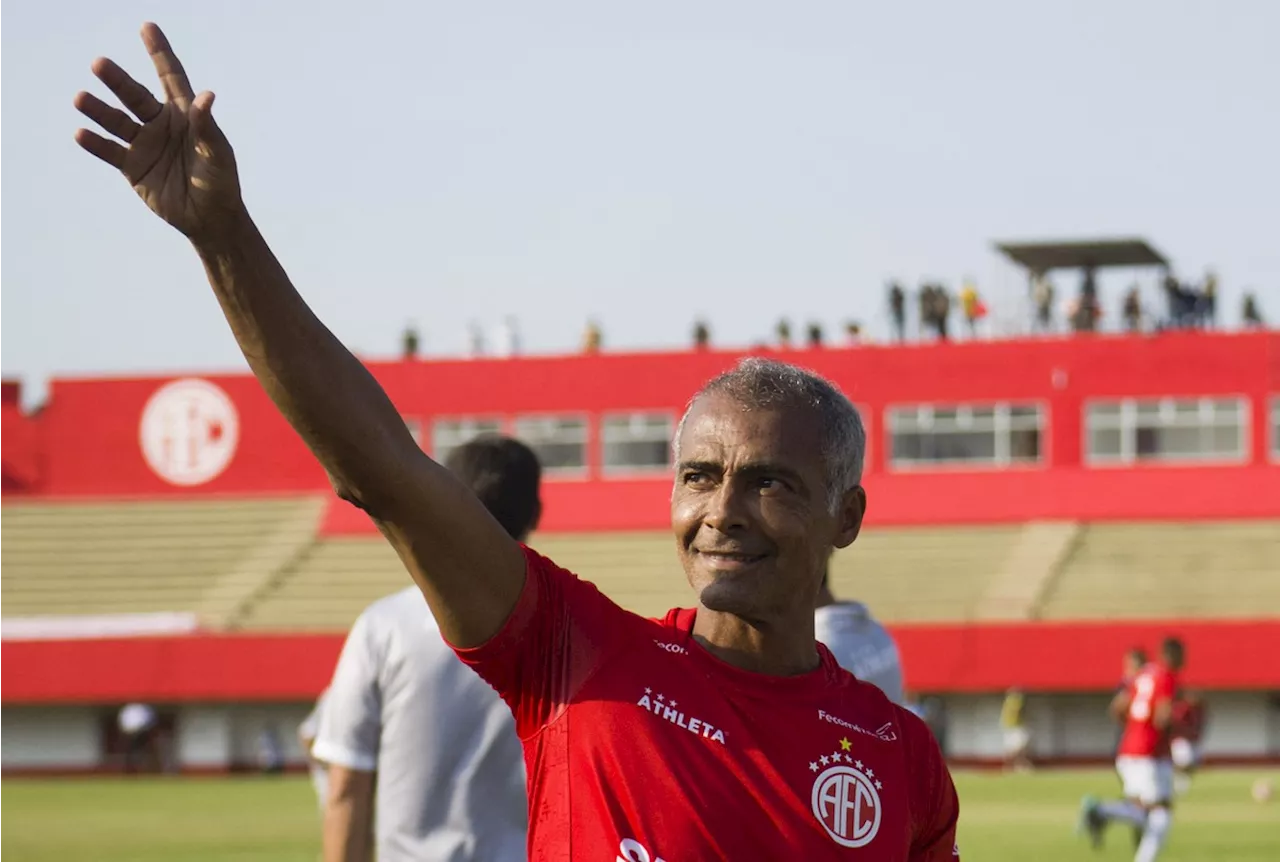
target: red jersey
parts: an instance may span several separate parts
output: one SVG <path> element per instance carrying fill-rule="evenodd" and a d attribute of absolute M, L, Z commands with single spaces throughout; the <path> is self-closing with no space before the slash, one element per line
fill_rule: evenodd
<path fill-rule="evenodd" d="M 1185 739 L 1192 742 L 1198 742 L 1203 734 L 1204 722 L 1204 707 L 1200 702 L 1179 699 L 1174 702 L 1171 738 L 1176 739 Z"/>
<path fill-rule="evenodd" d="M 516 607 L 498 635 L 477 648 L 456 650 L 508 702 L 524 745 L 530 808 L 528 847 L 530 860 L 620 860 L 624 862 L 687 862 L 716 859 L 858 859 L 868 862 L 955 862 L 958 798 L 937 743 L 923 722 L 844 670 L 819 643 L 820 668 L 794 677 L 767 676 L 732 667 L 707 652 L 691 635 L 695 610 L 673 610 L 662 620 L 648 620 L 620 608 L 591 585 L 527 549 L 527 578 Z"/>
<path fill-rule="evenodd" d="M 1177 681 L 1174 673 L 1163 665 L 1152 663 L 1145 666 L 1132 680 L 1129 685 L 1130 702 L 1124 730 L 1117 753 L 1121 756 L 1156 758 L 1168 758 L 1170 754 L 1170 737 L 1168 729 L 1161 730 L 1154 725 L 1155 705 L 1162 701 L 1171 701 L 1177 688 Z"/>

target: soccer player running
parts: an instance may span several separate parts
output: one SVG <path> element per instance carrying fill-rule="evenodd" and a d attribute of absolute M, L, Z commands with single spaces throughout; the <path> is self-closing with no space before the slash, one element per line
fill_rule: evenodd
<path fill-rule="evenodd" d="M 1174 783 L 1175 792 L 1180 796 L 1190 789 L 1192 777 L 1199 766 L 1201 757 L 1201 743 L 1207 719 L 1206 708 L 1202 697 L 1198 692 L 1181 691 L 1174 700 L 1170 749 L 1172 762 L 1175 770 Z"/>
<path fill-rule="evenodd" d="M 324 862 L 366 862 L 374 845 L 378 862 L 414 862 L 427 859 L 442 862 L 512 862 L 526 858 L 527 806 L 524 764 L 511 713 L 492 688 L 463 664 L 445 643 L 415 585 L 373 603 L 358 617 L 345 643 L 320 716 L 313 756 L 328 765 L 329 784 L 324 827 Z M 541 509 L 539 494 L 541 469 L 534 451 L 514 439 L 487 435 L 450 450 L 444 465 L 475 494 L 511 538 L 523 542 L 536 525 Z"/>
<path fill-rule="evenodd" d="M 1171 823 L 1171 808 L 1174 791 L 1170 749 L 1174 698 L 1178 688 L 1178 676 L 1184 664 L 1185 650 L 1180 639 L 1169 637 L 1161 644 L 1160 661 L 1147 664 L 1133 679 L 1127 689 L 1116 696 L 1112 705 L 1113 714 L 1124 717 L 1125 727 L 1117 755 L 1116 767 L 1123 784 L 1124 800 L 1104 802 L 1088 797 L 1082 802 L 1081 825 L 1088 833 L 1095 847 L 1100 846 L 1104 829 L 1110 821 L 1125 822 L 1142 830 L 1134 862 L 1154 862 L 1166 840 Z"/>
<path fill-rule="evenodd" d="M 815 632 L 817 640 L 827 647 L 840 665 L 861 680 L 875 685 L 895 704 L 905 706 L 905 684 L 899 649 L 892 635 L 873 617 L 865 604 L 855 601 L 841 601 L 836 599 L 829 586 L 829 574 L 824 572 L 815 613 Z"/>
<path fill-rule="evenodd" d="M 445 639 L 508 703 L 525 748 L 530 804 L 528 855 L 535 860 L 841 859 L 934 861 L 954 859 L 959 800 L 937 744 L 925 724 L 843 669 L 813 635 L 816 598 L 829 557 L 858 537 L 866 500 L 860 481 L 866 434 L 853 405 L 826 380 L 781 363 L 752 360 L 709 382 L 695 395 L 676 433 L 671 518 L 678 556 L 698 605 L 651 621 L 622 610 L 594 587 L 513 540 L 461 480 L 425 455 L 379 384 L 307 307 L 257 229 L 242 201 L 233 150 L 212 117 L 213 93 L 195 93 L 162 32 L 148 23 L 141 34 L 165 88 L 163 103 L 108 59 L 94 61 L 93 70 L 130 112 L 119 111 L 82 91 L 75 106 L 117 140 L 82 129 L 75 136 L 84 149 L 122 172 L 149 208 L 190 239 L 243 353 L 267 393 L 324 466 L 338 495 L 365 510 L 393 546 L 426 599 Z M 296 131 L 299 146 L 313 146 L 329 117 Z M 343 122 L 368 123 L 372 134 L 387 131 L 351 107 Z"/>

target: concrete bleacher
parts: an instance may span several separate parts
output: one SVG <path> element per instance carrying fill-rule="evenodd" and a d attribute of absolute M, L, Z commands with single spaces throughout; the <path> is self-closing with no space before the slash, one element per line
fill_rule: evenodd
<path fill-rule="evenodd" d="M 318 539 L 288 568 L 264 585 L 254 600 L 246 605 L 242 614 L 228 622 L 232 627 L 259 630 L 337 631 L 348 628 L 362 609 L 374 600 L 411 584 L 410 577 L 388 543 L 380 537 Z"/>
<path fill-rule="evenodd" d="M 832 588 L 838 598 L 855 598 L 868 604 L 877 618 L 892 622 L 972 621 L 1018 546 L 1024 527 L 1016 525 L 991 527 L 875 528 L 866 529 L 851 547 L 834 555 L 831 570 Z"/>
<path fill-rule="evenodd" d="M 1137 523 L 1088 525 L 1047 593 L 1036 616 L 1043 619 L 1244 618 L 1274 617 L 1280 615 L 1280 521 L 1251 522 Z"/>
<path fill-rule="evenodd" d="M 1015 547 L 1022 527 L 868 530 L 852 548 L 835 556 L 831 570 L 837 595 L 867 600 L 882 618 L 898 621 L 962 620 L 971 618 Z M 408 577 L 395 555 L 382 539 L 332 538 L 320 541 L 265 588 L 234 626 L 249 629 L 290 630 L 329 630 L 346 628 L 368 602 L 409 584 Z M 623 606 L 647 616 L 656 616 L 675 606 L 690 606 L 693 598 L 675 553 L 674 538 L 661 531 L 541 535 L 533 538 L 532 547 L 590 581 Z"/>
<path fill-rule="evenodd" d="M 313 539 L 324 502 L 318 498 L 37 504 L 5 505 L 0 520 L 0 544 L 3 548 L 3 577 L 0 587 L 4 616 L 55 616 L 186 611 L 199 613 L 215 626 L 221 623 L 220 615 L 239 600 L 255 580 L 268 576 L 271 567 L 305 547 Z"/>
<path fill-rule="evenodd" d="M 399 560 L 380 536 L 316 537 L 324 499 L 310 498 L 5 505 L 3 512 L 3 612 L 5 617 L 97 615 L 187 611 L 212 628 L 289 631 L 344 631 L 367 604 L 411 583 Z M 879 618 L 891 622 L 952 622 L 1037 619 L 1251 617 L 1280 615 L 1280 522 L 1079 524 L 1050 522 L 1015 525 L 912 528 L 868 527 L 853 546 L 834 555 L 831 571 L 836 596 L 866 601 Z M 590 581 L 622 605 L 650 617 L 693 602 L 670 535 L 662 531 L 535 535 L 532 546 Z"/>

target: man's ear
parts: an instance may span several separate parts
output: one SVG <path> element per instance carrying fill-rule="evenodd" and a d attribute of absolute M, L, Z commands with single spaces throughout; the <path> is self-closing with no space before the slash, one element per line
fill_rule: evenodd
<path fill-rule="evenodd" d="M 852 544 L 859 534 L 865 514 L 867 503 L 866 492 L 860 484 L 845 493 L 838 510 L 836 514 L 838 519 L 838 531 L 833 544 L 837 548 L 844 548 Z"/>

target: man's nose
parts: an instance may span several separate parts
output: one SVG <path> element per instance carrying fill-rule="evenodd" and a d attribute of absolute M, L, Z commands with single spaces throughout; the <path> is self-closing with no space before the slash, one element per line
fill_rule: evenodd
<path fill-rule="evenodd" d="M 703 521 L 723 534 L 746 526 L 749 520 L 749 509 L 745 493 L 738 483 L 731 481 L 723 481 L 707 502 L 707 507 Z"/>

